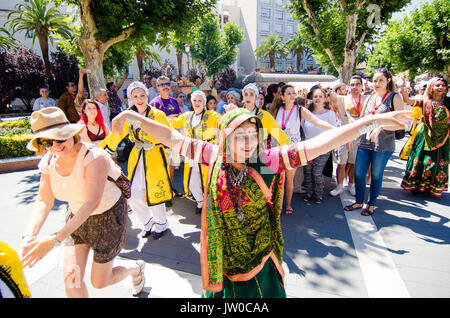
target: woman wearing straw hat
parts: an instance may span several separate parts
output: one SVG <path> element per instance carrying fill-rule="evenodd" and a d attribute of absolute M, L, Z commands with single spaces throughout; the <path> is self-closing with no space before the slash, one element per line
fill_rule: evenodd
<path fill-rule="evenodd" d="M 172 200 L 174 196 L 166 153 L 162 144 L 147 134 L 136 124 L 124 125 L 122 132 L 112 133 L 98 145 L 100 147 L 115 151 L 120 142 L 127 136 L 134 145 L 130 153 L 128 161 L 128 177 L 131 181 L 131 196 L 129 203 L 132 210 L 143 225 L 143 230 L 142 237 L 145 238 L 152 235 L 153 239 L 158 239 L 168 230 L 168 225 L 165 202 Z M 148 104 L 148 91 L 146 87 L 142 82 L 134 81 L 127 88 L 127 93 L 131 110 L 161 123 L 170 127 L 172 127 L 164 112 Z"/>
<path fill-rule="evenodd" d="M 27 148 L 43 156 L 38 166 L 41 173 L 39 193 L 32 211 L 32 216 L 23 237 L 20 255 L 24 266 L 33 266 L 53 248 L 71 236 L 74 244 L 67 244 L 64 248 L 63 276 L 68 297 L 88 297 L 88 292 L 83 279 L 87 260 L 90 249 L 94 251 L 94 256 L 91 273 L 91 282 L 94 287 L 101 288 L 117 283 L 132 274 L 133 279 L 133 295 L 139 294 L 144 286 L 144 261 L 129 262 L 124 266 L 113 267 L 113 261 L 124 245 L 126 237 L 127 205 L 125 197 L 114 181 L 109 181 L 108 176 L 115 180 L 120 177 L 121 171 L 104 150 L 80 141 L 80 132 L 86 127 L 81 124 L 70 124 L 62 110 L 56 107 L 50 107 L 33 113 L 30 120 L 34 135 Z M 64 226 L 52 235 L 36 238 L 53 205 L 55 199 L 68 202 L 71 214 Z"/>
<path fill-rule="evenodd" d="M 411 119 L 408 111 L 386 113 L 368 117 L 345 126 L 327 130 L 317 137 L 294 144 L 281 146 L 265 150 L 261 130 L 261 120 L 246 109 L 240 108 L 228 111 L 222 118 L 217 129 L 218 145 L 183 136 L 175 130 L 134 112 L 126 111 L 114 118 L 112 125 L 113 132 L 121 130 L 126 120 L 139 121 L 141 128 L 152 137 L 177 150 L 182 155 L 194 159 L 196 153 L 201 153 L 197 157 L 198 162 L 209 167 L 207 187 L 202 211 L 201 232 L 201 259 L 203 288 L 207 291 L 206 296 L 219 297 L 285 297 L 282 263 L 283 248 L 284 244 L 280 224 L 280 214 L 282 199 L 281 183 L 283 171 L 304 165 L 314 158 L 354 139 L 360 135 L 381 125 L 386 129 L 398 129 L 405 126 L 406 122 Z"/>

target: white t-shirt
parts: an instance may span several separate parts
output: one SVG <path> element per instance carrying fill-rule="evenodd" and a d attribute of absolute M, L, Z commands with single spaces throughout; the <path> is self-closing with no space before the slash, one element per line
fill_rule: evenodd
<path fill-rule="evenodd" d="M 149 103 L 156 97 L 160 96 L 160 92 L 156 89 L 152 87 L 154 86 L 150 86 L 148 89 L 148 93 L 149 93 L 148 97 L 148 101 Z"/>
<path fill-rule="evenodd" d="M 299 109 L 296 105 L 290 110 L 286 110 L 281 106 L 277 113 L 276 120 L 279 127 L 282 128 L 283 120 L 283 114 L 284 116 L 284 122 L 286 125 L 284 131 L 294 144 L 301 141 L 300 128 L 300 122 Z M 289 114 L 292 109 L 292 111 L 289 118 Z"/>
<path fill-rule="evenodd" d="M 33 111 L 37 111 L 48 107 L 56 107 L 57 105 L 56 101 L 54 99 L 50 98 L 45 99 L 41 97 L 40 97 L 36 99 L 33 105 Z"/>
<path fill-rule="evenodd" d="M 317 126 L 310 122 L 305 120 L 303 124 L 304 131 L 305 135 L 305 139 L 310 139 L 316 136 L 325 131 L 325 130 Z M 329 123 L 334 126 L 337 126 L 337 117 L 335 112 L 331 110 L 329 110 L 322 114 L 317 114 L 313 113 L 313 115 L 320 119 Z"/>
<path fill-rule="evenodd" d="M 110 131 L 112 130 L 111 125 L 110 116 L 110 112 L 109 107 L 107 102 L 105 105 L 97 101 L 97 102 L 100 107 L 100 109 L 102 113 L 105 125 L 107 126 Z"/>

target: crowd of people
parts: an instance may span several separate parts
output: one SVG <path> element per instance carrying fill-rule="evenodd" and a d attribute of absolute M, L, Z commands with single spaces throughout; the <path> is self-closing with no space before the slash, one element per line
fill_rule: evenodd
<path fill-rule="evenodd" d="M 324 175 L 333 176 L 333 162 L 336 163 L 336 186 L 329 194 L 336 197 L 346 190 L 356 199 L 354 203 L 345 207 L 345 211 L 362 210 L 360 214 L 368 216 L 374 213 L 382 185 L 385 166 L 394 152 L 397 132 L 404 130 L 413 119 L 405 104 L 421 109 L 414 118 L 414 124 L 422 123 L 410 152 L 402 187 L 415 193 L 429 191 L 437 197 L 448 189 L 449 137 L 449 103 L 447 82 L 441 77 L 431 79 L 421 96 L 418 90 L 408 90 L 405 79 L 394 78 L 387 69 L 376 69 L 372 81 L 355 74 L 347 85 L 342 83 L 333 87 L 318 83 L 309 89 L 278 83 L 263 88 L 251 83 L 241 89 L 227 88 L 217 79 L 210 85 L 197 76 L 191 93 L 185 94 L 176 82 L 167 77 L 152 78 L 150 88 L 138 80 L 129 84 L 123 102 L 117 94 L 127 78 L 126 73 L 118 84 L 108 83 L 106 88 L 95 89 L 90 100 L 83 85 L 83 77 L 89 70 L 80 69 L 78 85 L 70 81 L 55 107 L 51 102 L 39 101 L 31 117 L 34 136 L 27 147 L 43 156 L 39 165 L 41 180 L 37 201 L 19 253 L 25 265 L 32 266 L 52 248 L 71 237 L 64 256 L 64 277 L 68 296 L 87 296 L 86 286 L 74 284 L 74 264 L 84 272 L 89 248 L 94 251 L 91 279 L 95 287 L 101 288 L 115 283 L 130 275 L 133 279 L 133 296 L 142 292 L 145 280 L 143 261 L 131 262 L 126 266 L 113 267 L 112 263 L 124 244 L 127 203 L 141 224 L 143 238 L 160 239 L 169 228 L 165 209 L 181 191 L 173 188 L 173 176 L 184 160 L 184 195 L 196 202 L 196 213 L 201 214 L 201 252 L 202 279 L 206 297 L 286 297 L 282 264 L 283 241 L 280 224 L 281 214 L 302 213 L 292 209 L 293 192 L 303 193 L 303 202 L 321 205 L 325 199 Z M 66 224 L 52 236 L 36 238 L 56 198 L 68 202 L 69 218 Z M 119 159 L 128 160 L 129 197 L 118 185 L 122 172 L 112 156 L 123 141 L 126 145 Z M 370 184 L 368 202 L 364 204 L 366 183 Z M 49 95 L 41 90 L 41 99 Z"/>

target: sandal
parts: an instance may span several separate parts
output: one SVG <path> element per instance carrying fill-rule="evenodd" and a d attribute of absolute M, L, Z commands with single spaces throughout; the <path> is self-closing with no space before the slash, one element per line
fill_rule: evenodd
<path fill-rule="evenodd" d="M 294 211 L 292 207 L 286 207 L 285 212 L 286 215 L 292 215 Z"/>
<path fill-rule="evenodd" d="M 311 201 L 312 197 L 311 195 L 305 195 L 303 199 L 304 202 L 308 202 Z"/>
<path fill-rule="evenodd" d="M 344 207 L 344 211 L 351 211 L 363 208 L 363 204 L 361 202 L 361 204 L 356 202 L 350 205 L 348 205 Z M 358 205 L 359 204 L 362 206 L 357 207 L 354 205 Z"/>
<path fill-rule="evenodd" d="M 133 296 L 137 296 L 138 295 L 143 291 L 145 282 L 145 271 L 144 273 L 145 266 L 145 262 L 141 260 L 139 260 L 135 263 L 140 267 L 140 271 L 137 277 L 133 278 L 132 277 L 133 287 L 132 285 L 133 292 Z"/>
<path fill-rule="evenodd" d="M 315 203 L 316 204 L 320 204 L 318 205 L 322 204 L 323 200 L 323 198 L 320 197 L 316 198 Z"/>
<path fill-rule="evenodd" d="M 375 205 L 371 204 L 370 203 L 367 207 L 362 210 L 361 215 L 365 216 L 369 216 L 373 215 L 374 211 L 375 210 L 370 210 L 371 207 L 375 207 Z"/>

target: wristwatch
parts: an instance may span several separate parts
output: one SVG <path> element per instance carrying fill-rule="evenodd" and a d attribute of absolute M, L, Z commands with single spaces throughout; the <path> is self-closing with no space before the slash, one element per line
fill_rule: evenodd
<path fill-rule="evenodd" d="M 56 239 L 58 238 L 56 238 L 57 232 L 56 232 L 51 236 L 53 237 L 54 247 L 59 247 L 57 246 L 61 245 L 62 242 Z"/>

